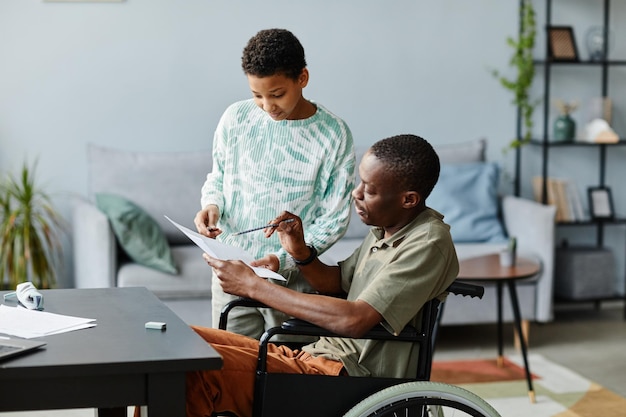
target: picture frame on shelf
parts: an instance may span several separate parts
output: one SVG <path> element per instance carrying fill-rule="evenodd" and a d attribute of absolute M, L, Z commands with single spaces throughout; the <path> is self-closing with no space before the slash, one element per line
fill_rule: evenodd
<path fill-rule="evenodd" d="M 549 58 L 553 61 L 574 62 L 579 60 L 578 53 L 574 36 L 574 32 L 572 26 L 550 26 L 548 29 L 548 34 Z"/>
<path fill-rule="evenodd" d="M 593 97 L 587 100 L 585 117 L 587 122 L 597 119 L 602 119 L 606 121 L 610 125 L 612 122 L 612 118 L 613 102 L 611 97 Z"/>
<path fill-rule="evenodd" d="M 611 188 L 604 186 L 597 187 L 588 187 L 589 208 L 590 216 L 593 219 L 612 219 L 614 216 Z"/>

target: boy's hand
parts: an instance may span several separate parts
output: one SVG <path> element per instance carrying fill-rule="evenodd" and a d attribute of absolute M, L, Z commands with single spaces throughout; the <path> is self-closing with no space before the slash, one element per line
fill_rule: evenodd
<path fill-rule="evenodd" d="M 210 238 L 214 238 L 221 234 L 222 230 L 217 227 L 216 225 L 219 219 L 219 209 L 214 205 L 209 205 L 197 213 L 194 219 L 194 223 L 196 227 L 198 233 L 205 236 Z"/>

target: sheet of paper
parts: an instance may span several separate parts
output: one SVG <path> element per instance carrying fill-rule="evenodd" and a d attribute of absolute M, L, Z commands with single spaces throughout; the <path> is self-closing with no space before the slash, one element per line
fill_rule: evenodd
<path fill-rule="evenodd" d="M 215 239 L 209 238 L 191 230 L 177 223 L 165 215 L 165 218 L 169 221 L 189 238 L 193 242 L 205 252 L 215 258 L 225 260 L 241 260 L 250 266 L 256 274 L 262 277 L 285 281 L 286 279 L 279 274 L 266 268 L 256 267 L 249 265 L 255 259 L 250 253 L 240 248 L 220 242 Z"/>
<path fill-rule="evenodd" d="M 13 307 L 2 304 L 0 307 L 0 333 L 11 335 L 28 339 L 67 332 L 96 326 L 95 319 L 85 318 L 56 314 L 43 311 L 31 310 L 19 306 Z"/>

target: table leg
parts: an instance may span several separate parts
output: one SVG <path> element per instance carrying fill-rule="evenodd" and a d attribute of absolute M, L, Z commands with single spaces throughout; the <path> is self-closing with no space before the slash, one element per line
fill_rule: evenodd
<path fill-rule="evenodd" d="M 497 366 L 502 367 L 504 362 L 503 359 L 503 334 L 502 311 L 502 282 L 498 281 L 496 286 L 497 294 L 497 331 L 498 347 Z"/>
<path fill-rule="evenodd" d="M 126 417 L 127 415 L 127 408 L 125 407 L 119 407 L 117 408 L 101 408 L 97 409 L 96 413 L 96 417 Z"/>
<path fill-rule="evenodd" d="M 148 415 L 151 417 L 186 417 L 186 396 L 185 373 L 163 373 L 161 374 L 148 375 Z"/>
<path fill-rule="evenodd" d="M 529 320 L 522 320 L 521 324 L 522 324 L 523 337 L 526 344 L 528 350 L 530 347 L 529 342 L 529 338 L 530 324 Z M 517 352 L 521 352 L 519 337 L 519 336 L 516 330 L 514 336 L 514 345 L 515 349 Z"/>
<path fill-rule="evenodd" d="M 512 279 L 507 281 L 515 322 L 515 324 L 518 334 L 522 335 L 521 316 L 515 283 Z M 525 368 L 527 382 L 528 386 L 529 396 L 531 403 L 535 403 L 535 395 L 528 363 L 526 343 L 523 337 L 520 337 L 520 345 Z"/>

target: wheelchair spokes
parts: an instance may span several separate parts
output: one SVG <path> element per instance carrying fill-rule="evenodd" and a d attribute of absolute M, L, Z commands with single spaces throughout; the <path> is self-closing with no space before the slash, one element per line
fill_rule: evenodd
<path fill-rule="evenodd" d="M 350 410 L 344 417 L 477 417 L 500 417 L 496 410 L 475 394 L 462 388 L 447 384 L 422 381 L 406 383 L 390 387 L 374 394 L 362 401 Z"/>

